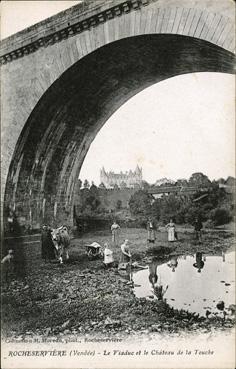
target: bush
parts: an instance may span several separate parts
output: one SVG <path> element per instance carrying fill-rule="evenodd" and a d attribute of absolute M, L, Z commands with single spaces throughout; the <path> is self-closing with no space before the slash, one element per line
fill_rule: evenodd
<path fill-rule="evenodd" d="M 130 209 L 132 215 L 136 215 L 149 216 L 151 213 L 151 198 L 147 191 L 141 190 L 139 190 L 132 195 L 129 201 L 129 205 Z"/>
<path fill-rule="evenodd" d="M 218 225 L 222 225 L 228 223 L 232 220 L 232 217 L 229 210 L 225 208 L 218 208 L 214 210 L 213 210 L 211 214 L 210 218 L 216 226 Z"/>

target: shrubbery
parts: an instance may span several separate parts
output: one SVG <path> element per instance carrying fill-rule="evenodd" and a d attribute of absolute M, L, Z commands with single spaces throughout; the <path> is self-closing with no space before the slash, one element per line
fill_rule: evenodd
<path fill-rule="evenodd" d="M 153 220 L 163 224 L 166 224 L 172 218 L 177 224 L 185 224 L 183 223 L 193 224 L 196 218 L 200 217 L 203 222 L 210 220 L 213 225 L 221 225 L 229 222 L 232 220 L 233 212 L 232 206 L 229 205 L 232 201 L 228 195 L 228 198 L 224 190 L 219 188 L 213 184 L 205 195 L 198 202 L 199 194 L 196 194 L 186 199 L 173 195 L 165 196 L 159 199 L 153 200 L 146 190 L 141 190 L 135 193 L 131 198 L 129 203 L 131 212 L 137 219 L 145 217 L 147 218 L 151 216 Z"/>
<path fill-rule="evenodd" d="M 214 209 L 211 213 L 211 214 L 210 218 L 214 225 L 219 226 L 217 225 L 222 225 L 228 223 L 232 220 L 232 215 L 229 209 L 225 208 L 222 208 L 221 207 Z"/>
<path fill-rule="evenodd" d="M 185 180 L 177 181 L 172 187 L 179 186 L 190 187 L 194 185 L 200 191 L 190 196 L 184 195 L 184 191 L 178 195 L 172 194 L 155 199 L 148 191 L 153 187 L 144 181 L 142 189 L 138 189 L 130 198 L 129 203 L 129 208 L 123 206 L 122 201 L 119 199 L 115 202 L 114 209 L 104 209 L 101 200 L 101 191 L 107 191 L 103 183 L 97 188 L 93 183 L 90 187 L 88 180 L 84 182 L 83 188 L 81 188 L 82 183 L 80 182 L 78 188 L 78 199 L 75 209 L 76 216 L 91 217 L 98 217 L 101 219 L 114 218 L 130 223 L 135 222 L 136 226 L 141 227 L 146 226 L 147 219 L 151 217 L 156 222 L 166 224 L 172 219 L 179 224 L 193 224 L 196 218 L 201 218 L 202 222 L 206 222 L 212 225 L 221 225 L 230 222 L 233 218 L 233 199 L 232 194 L 226 193 L 225 189 L 220 187 L 218 182 L 209 180 L 208 177 L 201 173 L 195 173 L 190 177 L 189 181 Z M 131 214 L 133 218 L 131 222 L 127 222 L 127 218 Z"/>

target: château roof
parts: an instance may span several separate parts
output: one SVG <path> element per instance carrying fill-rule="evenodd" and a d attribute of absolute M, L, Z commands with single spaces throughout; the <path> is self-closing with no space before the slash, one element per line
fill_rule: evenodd
<path fill-rule="evenodd" d="M 140 174 L 142 173 L 142 168 L 137 165 L 134 171 L 130 170 L 125 172 L 121 171 L 119 172 L 121 173 L 116 173 L 113 171 L 106 172 L 104 165 L 100 171 L 101 174 L 104 175 L 108 176 L 117 177 L 117 178 L 123 176 L 130 176 Z"/>

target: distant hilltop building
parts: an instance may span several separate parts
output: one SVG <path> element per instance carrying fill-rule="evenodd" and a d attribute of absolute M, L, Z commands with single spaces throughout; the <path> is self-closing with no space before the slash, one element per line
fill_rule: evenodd
<path fill-rule="evenodd" d="M 137 165 L 136 170 L 135 168 L 134 172 L 130 170 L 125 172 L 115 173 L 112 171 L 106 172 L 104 168 L 104 166 L 100 171 L 100 180 L 106 187 L 107 188 L 112 188 L 116 185 L 119 187 L 124 187 L 133 188 L 137 186 L 141 186 L 142 182 L 142 168 L 141 168 Z"/>

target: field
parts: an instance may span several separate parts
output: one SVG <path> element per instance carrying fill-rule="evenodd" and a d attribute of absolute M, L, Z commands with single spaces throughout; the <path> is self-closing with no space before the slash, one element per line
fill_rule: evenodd
<path fill-rule="evenodd" d="M 173 309 L 163 301 L 140 299 L 136 298 L 129 280 L 119 274 L 116 267 L 105 270 L 101 259 L 89 261 L 85 252 L 85 245 L 95 241 L 103 245 L 105 241 L 111 243 L 111 236 L 109 231 L 98 231 L 73 240 L 70 252 L 70 260 L 62 266 L 56 263 L 45 263 L 40 256 L 41 248 L 40 243 L 23 245 L 23 251 L 26 257 L 24 275 L 23 279 L 16 279 L 12 276 L 9 286 L 3 285 L 2 296 L 2 313 L 3 335 L 21 339 L 27 336 L 58 336 L 91 334 L 96 335 L 146 335 L 153 332 L 159 332 L 169 334 L 183 334 L 183 332 L 202 332 L 214 330 L 230 330 L 234 324 L 233 320 L 224 320 L 217 318 L 209 319 L 188 313 L 184 310 L 178 311 Z M 200 245 L 194 238 L 192 231 L 188 229 L 179 229 L 179 241 L 168 245 L 166 232 L 162 228 L 157 234 L 157 239 L 154 246 L 149 246 L 146 241 L 146 231 L 141 229 L 128 228 L 122 230 L 120 236 L 120 243 L 125 239 L 129 239 L 132 256 L 132 260 L 144 265 L 151 261 L 155 257 L 165 261 L 172 254 L 180 255 L 187 254 L 192 254 L 199 251 L 214 255 L 220 255 L 222 251 L 233 249 L 234 238 L 232 232 L 209 231 L 203 235 L 203 241 Z M 117 263 L 120 256 L 120 248 L 111 246 Z"/>

